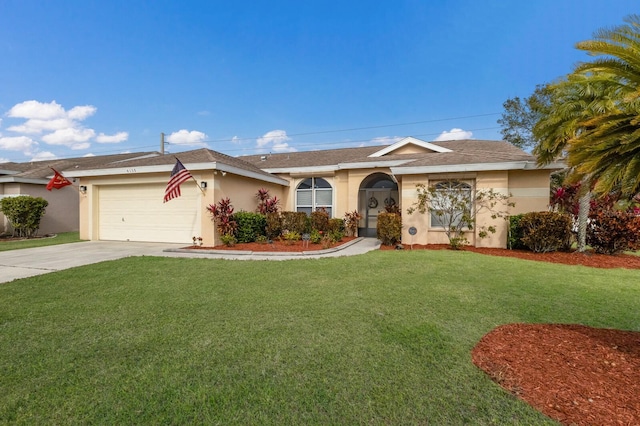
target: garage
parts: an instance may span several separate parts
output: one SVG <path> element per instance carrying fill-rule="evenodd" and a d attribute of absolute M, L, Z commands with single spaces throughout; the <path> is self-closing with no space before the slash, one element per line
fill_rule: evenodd
<path fill-rule="evenodd" d="M 98 200 L 98 239 L 103 240 L 152 242 L 191 243 L 194 236 L 200 236 L 201 210 L 201 194 L 197 187 L 185 184 L 181 188 L 182 196 L 163 204 L 163 198 L 166 184 L 153 184 L 109 185 L 97 186 Z"/>

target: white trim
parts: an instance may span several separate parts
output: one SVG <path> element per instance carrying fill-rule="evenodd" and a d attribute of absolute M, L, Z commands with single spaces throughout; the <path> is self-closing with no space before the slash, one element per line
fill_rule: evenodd
<path fill-rule="evenodd" d="M 27 178 L 8 176 L 4 177 L 0 177 L 0 183 L 15 183 L 36 184 L 46 184 L 51 180 L 49 179 Z"/>
<path fill-rule="evenodd" d="M 126 167 L 103 169 L 84 170 L 76 171 L 70 170 L 64 172 L 65 177 L 88 177 L 137 174 L 161 173 L 170 172 L 173 168 L 175 164 L 166 164 L 150 166 L 131 167 L 127 168 Z M 183 165 L 190 171 L 217 170 L 231 173 L 272 183 L 288 186 L 289 182 L 276 176 L 270 176 L 221 163 L 215 162 L 207 162 L 205 163 L 187 163 Z"/>
<path fill-rule="evenodd" d="M 380 157 L 396 150 L 406 145 L 410 144 L 414 145 L 436 152 L 441 153 L 452 152 L 452 150 L 443 147 L 427 142 L 423 141 L 413 137 L 407 137 L 381 150 L 369 155 L 369 157 Z"/>
<path fill-rule="evenodd" d="M 513 170 L 528 170 L 543 169 L 547 170 L 560 169 L 565 168 L 559 163 L 553 163 L 539 168 L 534 161 L 516 161 L 514 162 L 488 163 L 456 164 L 452 165 L 421 166 L 407 167 L 396 167 L 391 169 L 393 173 L 399 175 L 421 174 L 428 173 L 454 173 L 467 172 L 490 171 Z"/>
<path fill-rule="evenodd" d="M 335 165 L 319 166 L 290 167 L 272 168 L 264 168 L 262 170 L 268 173 L 281 173 L 293 175 L 319 174 L 324 173 L 332 173 L 339 170 L 367 169 L 380 168 L 389 168 L 402 165 L 416 160 L 414 157 L 413 159 L 401 160 L 364 162 L 344 163 L 339 163 Z"/>

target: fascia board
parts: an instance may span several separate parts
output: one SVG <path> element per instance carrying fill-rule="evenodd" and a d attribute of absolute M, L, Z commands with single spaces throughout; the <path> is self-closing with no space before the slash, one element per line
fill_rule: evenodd
<path fill-rule="evenodd" d="M 338 168 L 342 170 L 355 169 L 379 168 L 400 166 L 401 165 L 415 161 L 415 158 L 407 160 L 382 161 L 372 162 L 362 162 L 346 163 L 342 163 L 338 164 Z"/>
<path fill-rule="evenodd" d="M 317 166 L 295 167 L 267 168 L 260 168 L 264 171 L 268 173 L 293 174 L 316 173 L 321 173 L 334 172 L 340 169 L 337 165 L 331 165 L 329 166 Z"/>
<path fill-rule="evenodd" d="M 429 166 L 401 167 L 392 168 L 392 172 L 397 175 L 423 174 L 426 173 L 444 173 L 467 172 L 490 171 L 518 170 L 531 169 L 535 169 L 537 168 L 534 162 L 526 161 L 519 161 L 517 162 L 485 163 L 464 164 Z"/>
<path fill-rule="evenodd" d="M 281 168 L 264 168 L 263 171 L 270 173 L 275 173 L 296 175 L 326 173 L 331 173 L 340 170 L 358 169 L 379 168 L 398 166 L 410 162 L 415 161 L 415 159 L 408 160 L 402 160 L 367 162 L 341 163 L 336 165 L 322 166 L 291 167 Z"/>
<path fill-rule="evenodd" d="M 99 169 L 75 171 L 71 170 L 62 172 L 65 177 L 85 177 L 108 176 L 130 174 L 170 173 L 175 164 L 165 164 L 161 165 L 119 168 Z M 223 171 L 268 182 L 288 186 L 289 182 L 276 176 L 272 177 L 258 173 L 222 163 L 214 162 L 208 162 L 204 163 L 187 163 L 183 165 L 190 171 L 216 170 Z"/>
<path fill-rule="evenodd" d="M 32 178 L 10 177 L 0 177 L 0 183 L 14 183 L 37 184 L 47 184 L 49 181 L 49 179 L 38 179 Z"/>

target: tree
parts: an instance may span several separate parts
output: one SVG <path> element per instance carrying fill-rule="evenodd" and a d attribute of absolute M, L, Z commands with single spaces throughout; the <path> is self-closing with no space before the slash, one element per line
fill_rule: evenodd
<path fill-rule="evenodd" d="M 551 96 L 550 108 L 534 126 L 533 135 L 539 142 L 534 151 L 540 164 L 546 164 L 560 157 L 564 157 L 570 169 L 569 182 L 581 181 L 582 194 L 580 205 L 578 250 L 583 251 L 586 246 L 586 229 L 591 188 L 600 197 L 614 192 L 619 197 L 633 198 L 640 190 L 640 54 L 640 16 L 632 15 L 624 19 L 627 24 L 608 30 L 600 30 L 594 34 L 595 39 L 578 43 L 576 47 L 600 58 L 593 61 L 580 64 L 565 78 L 550 86 Z"/>
<path fill-rule="evenodd" d="M 0 198 L 0 209 L 7 219 L 13 228 L 13 236 L 18 235 L 19 237 L 32 238 L 37 234 L 42 216 L 45 214 L 45 210 L 48 205 L 47 201 L 40 197 L 33 197 L 24 195 L 22 196 Z"/>
<path fill-rule="evenodd" d="M 533 129 L 536 123 L 547 111 L 550 105 L 551 93 L 547 84 L 536 86 L 534 93 L 525 99 L 517 97 L 507 99 L 503 104 L 504 110 L 501 117 L 497 122 L 502 126 L 501 133 L 504 140 L 524 150 L 530 149 L 535 146 L 537 142 L 533 133 Z"/>
<path fill-rule="evenodd" d="M 548 114 L 537 123 L 534 129 L 534 136 L 541 142 L 534 150 L 542 164 L 565 154 L 568 166 L 572 167 L 573 180 L 588 180 L 593 183 L 593 191 L 599 196 L 614 192 L 623 197 L 633 198 L 640 190 L 640 16 L 632 15 L 624 19 L 627 25 L 596 31 L 593 40 L 577 43 L 577 48 L 599 58 L 593 61 L 580 64 L 565 78 L 552 86 L 552 106 Z"/>
<path fill-rule="evenodd" d="M 468 243 L 465 233 L 476 229 L 476 219 L 478 214 L 485 211 L 491 212 L 491 219 L 501 218 L 506 219 L 507 215 L 506 207 L 514 207 L 514 203 L 509 202 L 509 196 L 490 189 L 484 190 L 477 190 L 473 195 L 471 185 L 455 180 L 447 180 L 428 187 L 423 184 L 417 184 L 418 200 L 407 211 L 409 215 L 417 211 L 423 214 L 427 212 L 431 212 L 431 227 L 439 226 L 443 228 L 452 248 L 457 249 Z M 483 238 L 496 231 L 496 227 L 483 225 L 479 228 L 478 237 Z"/>

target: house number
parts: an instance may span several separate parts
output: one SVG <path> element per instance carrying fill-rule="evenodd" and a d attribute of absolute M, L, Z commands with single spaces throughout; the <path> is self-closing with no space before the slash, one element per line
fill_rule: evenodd
<path fill-rule="evenodd" d="M 130 169 L 126 169 L 126 172 L 129 173 L 136 173 L 136 169 L 134 168 Z"/>

